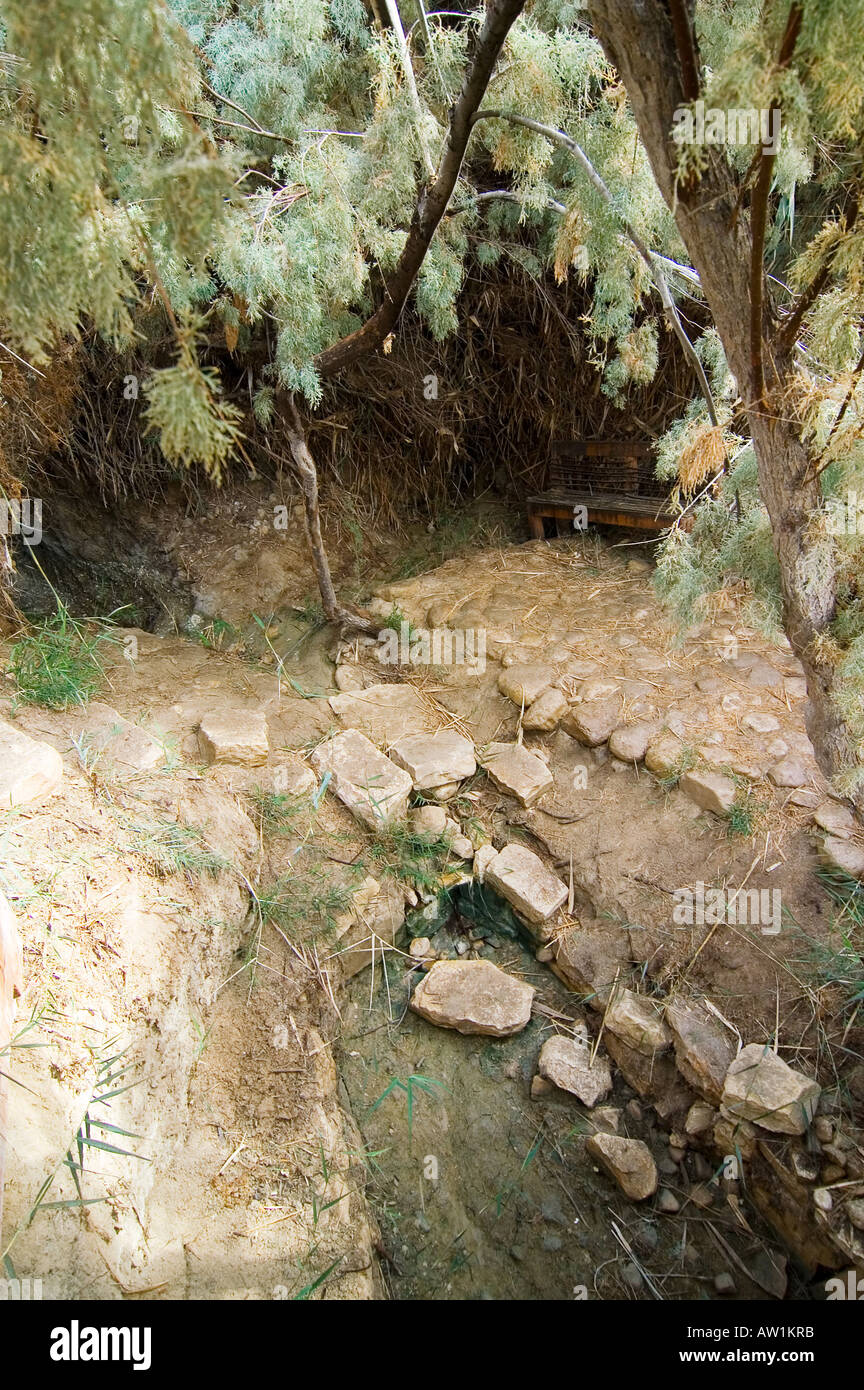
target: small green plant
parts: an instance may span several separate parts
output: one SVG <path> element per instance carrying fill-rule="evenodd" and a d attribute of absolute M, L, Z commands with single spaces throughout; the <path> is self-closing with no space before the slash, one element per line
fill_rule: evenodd
<path fill-rule="evenodd" d="M 439 1092 L 447 1089 L 441 1081 L 418 1074 L 412 1074 L 405 1080 L 393 1077 L 383 1092 L 369 1108 L 368 1114 L 372 1114 L 393 1093 L 403 1093 L 406 1099 L 409 1145 L 412 1139 L 415 1098 L 417 1094 L 425 1094 L 440 1099 Z"/>
<path fill-rule="evenodd" d="M 839 911 L 835 914 L 833 927 L 840 943 L 818 941 L 801 930 L 807 942 L 806 962 L 821 984 L 839 986 L 844 999 L 843 1010 L 857 1009 L 864 1001 L 864 885 L 837 868 L 817 868 L 816 875 Z"/>
<path fill-rule="evenodd" d="M 231 623 L 224 619 L 216 617 L 212 621 L 198 629 L 195 634 L 198 641 L 208 649 L 221 650 L 237 636 L 237 630 Z"/>
<path fill-rule="evenodd" d="M 297 821 L 301 813 L 311 809 L 311 803 L 307 797 L 275 792 L 264 791 L 256 786 L 247 796 L 251 804 L 261 832 L 264 836 L 282 836 L 290 834 L 297 830 Z"/>
<path fill-rule="evenodd" d="M 325 625 L 326 620 L 320 600 L 308 594 L 294 610 L 303 622 L 314 628 L 319 628 Z"/>
<path fill-rule="evenodd" d="M 748 838 L 754 833 L 755 822 L 759 808 L 737 797 L 727 815 L 727 833 L 729 837 L 740 836 Z"/>
<path fill-rule="evenodd" d="M 281 876 L 267 889 L 258 896 L 257 902 L 262 921 L 273 923 L 288 936 L 307 941 L 331 934 L 335 928 L 338 915 L 345 912 L 351 905 L 354 884 L 333 881 L 327 866 L 311 863 L 304 871 Z"/>
<path fill-rule="evenodd" d="M 12 645 L 9 671 L 16 685 L 16 698 L 19 703 L 37 705 L 57 710 L 65 710 L 76 705 L 84 706 L 95 695 L 105 676 L 100 651 L 106 641 L 113 640 L 102 622 L 98 627 L 73 619 L 63 602 L 58 602 L 58 611 Z"/>
<path fill-rule="evenodd" d="M 395 823 L 381 828 L 367 851 L 367 856 L 382 874 L 389 875 L 420 890 L 435 892 L 440 888 L 441 880 L 450 852 L 448 842 L 442 837 L 433 839 L 411 830 L 401 823 Z"/>
<path fill-rule="evenodd" d="M 674 764 L 662 775 L 656 775 L 657 782 L 664 791 L 669 791 L 676 785 L 682 776 L 694 766 L 697 760 L 697 754 L 695 749 L 689 745 L 682 745 L 681 750 Z"/>

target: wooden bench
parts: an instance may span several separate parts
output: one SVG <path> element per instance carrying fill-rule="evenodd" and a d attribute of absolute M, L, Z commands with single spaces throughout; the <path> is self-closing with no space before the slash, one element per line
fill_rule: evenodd
<path fill-rule="evenodd" d="M 585 508 L 585 522 L 662 531 L 676 519 L 666 491 L 654 474 L 651 445 L 633 441 L 588 440 L 584 441 L 553 441 L 548 491 L 527 497 L 526 503 L 531 537 L 542 539 L 545 533 L 544 520 L 566 521 L 572 531 L 577 508 Z"/>

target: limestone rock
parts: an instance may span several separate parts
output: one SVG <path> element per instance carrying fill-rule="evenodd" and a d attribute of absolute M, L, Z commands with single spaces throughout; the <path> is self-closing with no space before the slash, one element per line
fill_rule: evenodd
<path fill-rule="evenodd" d="M 357 730 L 349 729 L 318 747 L 311 755 L 312 764 L 320 775 L 331 772 L 333 791 L 355 816 L 373 829 L 404 815 L 412 788 L 410 775 L 377 750 L 370 740 Z"/>
<path fill-rule="evenodd" d="M 827 865 L 837 868 L 855 878 L 864 880 L 864 849 L 854 842 L 831 835 L 826 835 L 821 846 L 820 856 Z"/>
<path fill-rule="evenodd" d="M 728 1032 L 707 1011 L 695 1004 L 674 998 L 667 1005 L 665 1016 L 666 1022 L 672 1033 L 677 1065 L 686 1081 L 715 1105 L 719 1105 L 727 1073 L 735 1055 L 735 1044 Z"/>
<path fill-rule="evenodd" d="M 623 1138 L 613 1135 L 599 1133 L 589 1137 L 586 1143 L 586 1151 L 608 1175 L 612 1177 L 627 1197 L 633 1201 L 644 1201 L 656 1192 L 658 1183 L 658 1174 L 655 1162 L 647 1146 L 642 1141 Z"/>
<path fill-rule="evenodd" d="M 593 677 L 584 681 L 579 690 L 578 695 L 579 701 L 590 703 L 609 700 L 610 697 L 618 693 L 620 687 L 616 681 L 601 677 Z"/>
<path fill-rule="evenodd" d="M 723 1110 L 730 1117 L 745 1119 L 774 1133 L 804 1134 L 812 1118 L 822 1090 L 817 1082 L 792 1069 L 778 1056 L 760 1044 L 750 1044 L 742 1049 L 729 1068 L 722 1097 Z"/>
<path fill-rule="evenodd" d="M 574 1095 L 590 1109 L 608 1094 L 612 1085 L 611 1069 L 607 1058 L 598 1054 L 591 1065 L 592 1044 L 584 1025 L 576 1031 L 576 1037 L 555 1036 L 546 1040 L 541 1050 L 538 1063 L 540 1075 L 553 1083 L 557 1087 Z"/>
<path fill-rule="evenodd" d="M 626 762 L 638 762 L 644 759 L 650 741 L 656 730 L 656 726 L 646 721 L 638 721 L 630 724 L 620 726 L 611 733 L 608 743 L 609 750 L 614 757 Z"/>
<path fill-rule="evenodd" d="M 562 691 L 556 687 L 550 687 L 525 711 L 522 722 L 524 729 L 546 732 L 556 729 L 570 707 Z"/>
<path fill-rule="evenodd" d="M 507 974 L 488 961 L 448 961 L 436 962 L 416 988 L 411 1000 L 411 1009 L 435 1025 L 454 1029 L 463 1034 L 482 1034 L 501 1037 L 520 1032 L 529 1022 L 534 992 L 533 987 Z"/>
<path fill-rule="evenodd" d="M 805 786 L 810 780 L 807 770 L 798 759 L 791 755 L 783 758 L 768 770 L 768 778 L 776 786 L 780 788 L 799 788 Z"/>
<path fill-rule="evenodd" d="M 531 926 L 534 935 L 540 940 L 549 939 L 552 932 L 546 929 L 554 916 L 567 900 L 568 892 L 567 886 L 549 870 L 538 856 L 524 846 L 513 843 L 501 850 L 485 871 L 485 882 L 510 903 L 519 916 Z"/>
<path fill-rule="evenodd" d="M 746 730 L 762 734 L 778 731 L 780 724 L 776 717 L 767 713 L 756 711 L 752 711 L 744 715 L 741 721 L 742 727 Z"/>
<path fill-rule="evenodd" d="M 364 689 L 366 683 L 362 674 L 357 666 L 345 663 L 337 666 L 334 676 L 334 680 L 338 690 L 343 693 L 359 692 Z"/>
<path fill-rule="evenodd" d="M 736 786 L 732 779 L 717 773 L 694 771 L 689 771 L 680 778 L 680 789 L 698 806 L 719 816 L 728 814 L 734 804 L 736 796 Z"/>
<path fill-rule="evenodd" d="M 408 815 L 408 823 L 412 832 L 426 839 L 433 840 L 439 839 L 444 834 L 447 824 L 448 818 L 443 808 L 438 806 L 425 805 L 411 810 Z"/>
<path fill-rule="evenodd" d="M 381 883 L 368 875 L 354 892 L 350 909 L 335 919 L 335 950 L 330 960 L 336 962 L 344 979 L 352 977 L 375 961 L 380 965 L 385 950 L 393 946 L 396 935 L 404 920 L 404 897 L 396 884 L 388 881 Z"/>
<path fill-rule="evenodd" d="M 585 746 L 595 747 L 606 742 L 614 731 L 620 720 L 622 707 L 620 697 L 614 696 L 600 701 L 584 703 L 570 709 L 561 722 L 562 729 Z"/>
<path fill-rule="evenodd" d="M 651 1055 L 668 1047 L 671 1041 L 671 1035 L 657 1006 L 645 997 L 619 986 L 615 990 L 605 1014 L 605 1028 L 645 1055 Z"/>
<path fill-rule="evenodd" d="M 694 1094 L 681 1075 L 671 1055 L 660 1053 L 647 1054 L 635 1048 L 614 1033 L 607 1030 L 603 1036 L 608 1053 L 626 1081 L 640 1097 L 650 1101 L 661 1120 L 683 1125 L 687 1113 L 694 1100 Z"/>
<path fill-rule="evenodd" d="M 645 766 L 662 781 L 676 776 L 680 773 L 684 750 L 682 740 L 672 732 L 664 732 L 649 742 L 645 755 Z"/>
<path fill-rule="evenodd" d="M 61 755 L 46 743 L 36 740 L 0 719 L 0 809 L 9 809 L 48 797 L 58 790 L 62 782 L 63 768 Z"/>
<path fill-rule="evenodd" d="M 452 730 L 442 729 L 433 734 L 410 734 L 393 742 L 389 755 L 396 764 L 410 773 L 415 791 L 425 792 L 460 781 L 473 775 L 477 768 L 472 741 Z"/>
<path fill-rule="evenodd" d="M 267 760 L 269 749 L 267 722 L 261 711 L 242 709 L 225 709 L 209 712 L 201 721 L 198 734 L 199 744 L 203 758 L 209 764 L 228 763 L 251 767 L 263 765 Z"/>
<path fill-rule="evenodd" d="M 98 752 L 110 763 L 139 772 L 147 771 L 163 765 L 167 759 L 164 745 L 143 729 L 131 723 L 111 707 L 100 702 L 90 702 L 83 721 L 76 720 L 76 736 L 83 734 L 88 748 Z"/>
<path fill-rule="evenodd" d="M 814 811 L 813 820 L 816 825 L 831 835 L 843 839 L 848 839 L 856 829 L 856 821 L 850 810 L 846 807 L 834 801 L 826 800 Z"/>
<path fill-rule="evenodd" d="M 271 756 L 269 763 L 268 774 L 263 780 L 267 785 L 264 789 L 271 789 L 276 793 L 294 797 L 303 797 L 317 788 L 317 779 L 311 769 L 296 754 L 281 751 Z"/>
<path fill-rule="evenodd" d="M 516 663 L 503 670 L 498 680 L 498 688 L 500 692 L 520 707 L 524 703 L 526 707 L 531 705 L 556 681 L 556 670 L 551 665 L 532 663 Z"/>
<path fill-rule="evenodd" d="M 462 783 L 447 783 L 432 789 L 427 794 L 435 801 L 441 803 L 445 803 L 457 795 L 461 788 Z"/>
<path fill-rule="evenodd" d="M 515 796 L 522 806 L 528 808 L 534 805 L 554 784 L 553 776 L 544 761 L 520 745 L 503 743 L 490 743 L 479 759 L 492 781 L 498 788 Z"/>
<path fill-rule="evenodd" d="M 758 689 L 764 689 L 779 690 L 783 688 L 783 678 L 775 668 L 765 661 L 757 660 L 751 667 L 744 678 L 748 684 Z"/>
<path fill-rule="evenodd" d="M 355 729 L 376 744 L 387 747 L 409 734 L 427 732 L 429 722 L 428 710 L 417 690 L 409 684 L 375 684 L 360 692 L 346 692 L 328 698 L 328 704 L 346 728 Z"/>
<path fill-rule="evenodd" d="M 695 1137 L 704 1134 L 713 1129 L 717 1117 L 717 1113 L 714 1107 L 704 1102 L 698 1101 L 690 1107 L 685 1122 L 685 1132 L 688 1136 Z"/>
<path fill-rule="evenodd" d="M 475 853 L 473 861 L 473 874 L 482 885 L 485 880 L 485 874 L 489 866 L 497 856 L 497 852 L 491 844 L 480 845 Z"/>
<path fill-rule="evenodd" d="M 722 1154 L 732 1156 L 740 1154 L 742 1159 L 749 1160 L 753 1158 L 757 1145 L 757 1133 L 754 1126 L 748 1120 L 731 1118 L 721 1113 L 716 1119 L 713 1134 L 715 1148 Z"/>
<path fill-rule="evenodd" d="M 566 986 L 582 996 L 590 1007 L 602 1013 L 605 1009 L 618 970 L 627 961 L 627 950 L 623 933 L 618 943 L 607 930 L 593 931 L 573 927 L 566 930 L 558 940 L 556 952 L 551 968 Z"/>

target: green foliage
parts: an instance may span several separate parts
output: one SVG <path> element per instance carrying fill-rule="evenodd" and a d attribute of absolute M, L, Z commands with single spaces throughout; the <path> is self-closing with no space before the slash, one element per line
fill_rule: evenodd
<path fill-rule="evenodd" d="M 56 613 L 36 626 L 12 646 L 8 668 L 16 687 L 16 700 L 21 703 L 38 705 L 57 710 L 64 710 L 76 705 L 84 705 L 96 694 L 105 676 L 100 651 L 105 642 L 112 640 L 105 627 L 74 620 L 61 601 Z"/>
<path fill-rule="evenodd" d="M 820 984 L 838 986 L 841 992 L 843 1012 L 857 1011 L 864 999 L 864 889 L 859 881 L 834 868 L 819 868 L 816 874 L 837 909 L 832 923 L 833 939 L 824 941 L 813 938 L 804 933 L 807 946 L 806 964 L 810 967 Z"/>
<path fill-rule="evenodd" d="M 148 402 L 147 423 L 159 433 L 162 452 L 170 462 L 187 466 L 200 460 L 216 482 L 220 481 L 223 468 L 231 454 L 240 434 L 237 424 L 242 412 L 233 404 L 216 400 L 221 387 L 215 370 L 201 368 L 190 345 L 183 343 L 177 366 L 156 371 L 144 387 Z"/>
<path fill-rule="evenodd" d="M 338 916 L 350 909 L 355 882 L 336 882 L 328 865 L 312 863 L 287 875 L 283 875 L 257 897 L 258 905 L 262 920 L 274 924 L 289 937 L 304 942 L 333 935 Z"/>
<path fill-rule="evenodd" d="M 774 551 L 768 515 L 759 497 L 755 453 L 748 446 L 720 482 L 718 495 L 708 495 L 697 509 L 691 533 L 675 527 L 662 544 L 655 581 L 658 592 L 686 626 L 701 620 L 706 596 L 745 578 L 749 589 L 748 617 L 754 626 L 772 635 L 780 630 L 780 592 L 779 569 Z"/>
<path fill-rule="evenodd" d="M 414 832 L 402 823 L 394 822 L 390 825 L 382 826 L 365 853 L 375 866 L 375 872 L 387 875 L 426 892 L 437 892 L 450 854 L 448 842 L 442 837 L 433 839 L 421 833 Z"/>

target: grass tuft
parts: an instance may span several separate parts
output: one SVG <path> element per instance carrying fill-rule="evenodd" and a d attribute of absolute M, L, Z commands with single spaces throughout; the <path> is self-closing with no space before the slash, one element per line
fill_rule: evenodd
<path fill-rule="evenodd" d="M 84 706 L 96 693 L 105 677 L 100 649 L 105 642 L 113 640 L 102 625 L 97 628 L 73 619 L 62 601 L 56 613 L 39 624 L 12 646 L 9 671 L 17 686 L 17 701 L 63 711 L 75 705 Z"/>

